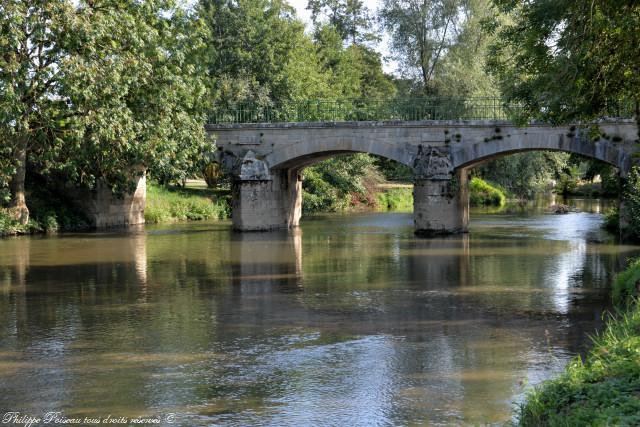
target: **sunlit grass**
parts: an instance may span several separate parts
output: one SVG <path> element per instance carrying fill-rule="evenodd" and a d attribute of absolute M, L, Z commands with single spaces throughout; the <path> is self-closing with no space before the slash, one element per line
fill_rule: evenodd
<path fill-rule="evenodd" d="M 620 311 L 609 319 L 606 330 L 593 338 L 593 348 L 584 360 L 578 357 L 571 362 L 559 378 L 546 382 L 529 393 L 525 402 L 519 409 L 519 424 L 523 426 L 579 426 L 640 425 L 640 309 L 637 298 L 637 291 L 640 278 L 640 262 L 634 261 L 628 269 L 617 277 L 613 287 L 613 295 L 618 304 L 626 306 L 626 311 Z"/>
<path fill-rule="evenodd" d="M 230 212 L 227 194 L 217 191 L 204 189 L 186 188 L 169 188 L 160 186 L 156 184 L 148 184 L 147 189 L 147 199 L 145 211 L 145 222 L 150 223 L 175 222 L 175 221 L 192 220 L 221 219 L 228 217 Z"/>

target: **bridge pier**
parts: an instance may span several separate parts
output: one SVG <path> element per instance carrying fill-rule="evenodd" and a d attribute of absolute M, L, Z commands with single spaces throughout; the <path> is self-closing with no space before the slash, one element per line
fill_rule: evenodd
<path fill-rule="evenodd" d="M 462 233 L 467 232 L 469 219 L 468 174 L 466 169 L 453 170 L 450 153 L 446 147 L 425 147 L 420 146 L 414 165 L 414 210 L 413 214 L 415 234 L 429 236 Z"/>
<path fill-rule="evenodd" d="M 302 182 L 297 169 L 278 169 L 270 171 L 264 162 L 256 158 L 253 153 L 249 152 L 236 167 L 232 187 L 232 222 L 234 230 L 243 231 L 264 231 L 297 227 L 302 213 Z"/>
<path fill-rule="evenodd" d="M 461 170 L 451 175 L 450 180 L 414 179 L 414 210 L 413 214 L 415 234 L 428 236 L 464 233 L 468 232 L 469 214 L 469 202 L 466 170 Z"/>

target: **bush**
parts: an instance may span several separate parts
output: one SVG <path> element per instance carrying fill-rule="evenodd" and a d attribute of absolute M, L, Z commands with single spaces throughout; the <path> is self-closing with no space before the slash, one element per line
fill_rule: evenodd
<path fill-rule="evenodd" d="M 381 180 L 380 174 L 375 167 L 375 158 L 367 154 L 358 153 L 353 155 L 339 156 L 319 163 L 304 170 L 303 191 L 303 209 L 305 213 L 341 211 L 353 206 L 363 206 L 374 207 L 375 201 L 373 193 L 376 182 Z"/>
<path fill-rule="evenodd" d="M 497 206 L 501 206 L 505 203 L 506 199 L 504 192 L 479 178 L 475 177 L 471 181 L 469 186 L 470 198 L 470 204 L 473 206 L 485 206 L 490 205 Z"/>
<path fill-rule="evenodd" d="M 608 231 L 617 234 L 619 233 L 619 228 L 620 224 L 619 217 L 619 212 L 617 208 L 610 208 L 604 212 L 604 222 L 603 227 Z"/>
<path fill-rule="evenodd" d="M 628 176 L 624 187 L 623 198 L 627 212 L 628 223 L 623 231 L 625 235 L 634 240 L 640 240 L 640 167 L 634 166 L 631 170 Z"/>
<path fill-rule="evenodd" d="M 624 305 L 629 303 L 638 297 L 638 288 L 640 285 L 640 259 L 636 259 L 630 263 L 630 266 L 623 272 L 618 275 L 615 280 L 612 289 L 612 297 L 614 302 L 618 305 Z"/>

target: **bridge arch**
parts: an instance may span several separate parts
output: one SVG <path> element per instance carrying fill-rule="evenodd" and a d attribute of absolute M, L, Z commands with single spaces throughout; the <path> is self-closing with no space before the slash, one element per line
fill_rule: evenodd
<path fill-rule="evenodd" d="M 366 138 L 338 138 L 340 139 L 311 140 L 290 145 L 277 149 L 267 155 L 264 159 L 271 169 L 298 169 L 328 158 L 341 154 L 366 153 L 393 160 L 407 166 L 412 167 L 416 151 L 402 143 L 395 144 Z"/>
<path fill-rule="evenodd" d="M 564 135 L 550 136 L 545 137 L 540 135 L 522 135 L 518 136 L 496 139 L 451 147 L 453 168 L 470 168 L 485 162 L 511 154 L 530 151 L 560 151 L 575 154 L 602 161 L 615 167 L 624 173 L 630 168 L 631 160 L 628 152 L 615 143 L 606 140 L 590 141 L 586 138 L 570 137 Z"/>

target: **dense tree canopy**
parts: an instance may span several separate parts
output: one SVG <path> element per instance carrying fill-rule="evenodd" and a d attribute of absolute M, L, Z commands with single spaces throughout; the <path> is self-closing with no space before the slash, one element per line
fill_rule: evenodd
<path fill-rule="evenodd" d="M 335 30 L 342 40 L 353 44 L 376 40 L 379 38 L 371 31 L 373 26 L 371 12 L 363 3 L 362 0 L 309 0 L 307 9 L 311 10 L 311 16 L 313 21 L 316 26 L 326 24 Z"/>
<path fill-rule="evenodd" d="M 203 43 L 196 25 L 170 0 L 156 0 L 140 3 L 123 0 L 68 1 L 9 1 L 0 6 L 0 135 L 9 145 L 11 153 L 10 162 L 4 158 L 1 164 L 10 174 L 11 208 L 22 223 L 29 219 L 25 196 L 25 177 L 27 166 L 42 174 L 60 174 L 65 180 L 91 187 L 101 179 L 119 194 L 130 189 L 134 178 L 146 169 L 159 176 L 180 177 L 187 173 L 197 156 L 206 146 L 202 125 L 204 118 L 204 73 L 195 60 Z"/>
<path fill-rule="evenodd" d="M 498 35 L 490 57 L 491 68 L 499 79 L 501 88 L 507 98 L 523 102 L 529 115 L 559 122 L 579 118 L 590 119 L 595 117 L 617 115 L 617 106 L 626 101 L 635 102 L 636 108 L 640 99 L 640 35 L 640 3 L 633 1 L 611 0 L 577 1 L 568 0 L 494 0 L 499 12 L 508 19 L 497 19 L 492 26 Z"/>

